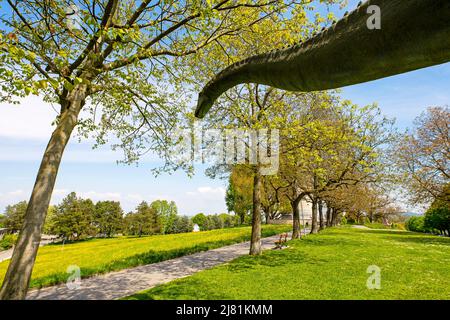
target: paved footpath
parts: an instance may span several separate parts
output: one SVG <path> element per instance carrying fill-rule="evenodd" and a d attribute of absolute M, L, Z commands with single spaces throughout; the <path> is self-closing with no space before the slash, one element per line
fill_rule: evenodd
<path fill-rule="evenodd" d="M 0 251 L 0 262 L 10 259 L 12 257 L 13 251 L 14 249 L 12 248 L 4 251 Z M 40 246 L 43 246 L 48 244 L 52 242 L 49 240 L 42 240 L 40 244 Z"/>
<path fill-rule="evenodd" d="M 45 300 L 109 300 L 121 298 L 180 278 L 186 277 L 195 273 L 230 261 L 240 256 L 247 255 L 249 250 L 250 242 L 244 242 L 211 250 L 156 263 L 123 270 L 102 275 L 95 276 L 81 280 L 77 289 L 71 289 L 65 284 L 30 291 L 26 298 L 30 300 L 40 299 Z M 262 239 L 262 249 L 268 249 L 274 248 L 274 241 L 279 240 L 279 235 L 274 236 Z"/>
<path fill-rule="evenodd" d="M 13 249 L 8 249 L 10 250 L 1 251 L 0 254 L 0 262 L 2 262 L 3 261 L 11 258 L 13 251 Z"/>

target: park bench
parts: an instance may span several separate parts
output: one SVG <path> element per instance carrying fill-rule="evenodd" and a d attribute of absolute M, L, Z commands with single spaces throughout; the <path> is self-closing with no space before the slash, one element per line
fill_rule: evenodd
<path fill-rule="evenodd" d="M 287 240 L 288 234 L 286 233 L 282 233 L 284 234 L 280 234 L 280 239 L 274 242 L 275 246 L 274 250 L 275 249 L 281 249 L 285 246 L 287 246 Z"/>

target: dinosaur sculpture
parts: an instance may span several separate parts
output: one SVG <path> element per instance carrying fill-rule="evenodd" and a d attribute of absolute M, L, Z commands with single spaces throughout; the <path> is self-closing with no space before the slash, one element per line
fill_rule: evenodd
<path fill-rule="evenodd" d="M 244 83 L 257 83 L 291 91 L 314 91 L 332 89 L 379 79 L 443 63 L 450 61 L 450 0 L 369 0 L 349 14 L 329 28 L 308 40 L 288 48 L 254 56 L 229 66 L 213 78 L 199 94 L 198 103 L 195 115 L 200 118 L 204 117 L 218 97 L 233 86 Z M 367 9 L 374 4 L 381 9 L 381 29 L 368 29 L 367 22 L 370 17 Z"/>

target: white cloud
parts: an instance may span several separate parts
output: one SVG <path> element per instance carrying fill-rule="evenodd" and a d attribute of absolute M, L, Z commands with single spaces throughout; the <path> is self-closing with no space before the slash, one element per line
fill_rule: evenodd
<path fill-rule="evenodd" d="M 23 190 L 15 190 L 8 192 L 4 193 L 0 193 L 0 207 L 6 207 L 7 205 L 11 205 L 24 200 L 29 200 L 26 198 L 30 195 L 26 194 Z"/>
<path fill-rule="evenodd" d="M 23 190 L 15 190 L 17 191 L 12 191 L 7 193 L 7 196 L 19 196 L 23 194 Z"/>
<path fill-rule="evenodd" d="M 103 192 L 90 191 L 86 192 L 81 192 L 77 193 L 79 197 L 85 198 L 89 198 L 95 201 L 111 200 L 112 201 L 119 201 L 123 198 L 122 197 L 121 193 L 117 192 Z"/>
<path fill-rule="evenodd" d="M 70 191 L 66 189 L 55 189 L 54 188 L 52 196 L 53 195 L 54 196 L 59 196 L 63 195 L 64 196 L 71 192 Z"/>
<path fill-rule="evenodd" d="M 185 193 L 190 196 L 207 195 L 220 196 L 224 196 L 226 192 L 226 190 L 222 187 L 216 187 L 216 188 L 208 186 L 204 186 L 206 187 L 199 187 L 195 190 L 197 191 L 189 191 Z"/>
<path fill-rule="evenodd" d="M 15 105 L 4 103 L 0 103 L 0 136 L 10 138 L 23 139 L 44 140 L 48 139 L 52 131 L 51 123 L 55 120 L 56 113 L 50 104 L 44 102 L 39 97 L 33 96 L 20 100 L 20 104 Z"/>
<path fill-rule="evenodd" d="M 199 186 L 198 191 L 203 194 L 208 193 L 219 194 L 224 195 L 225 193 L 225 189 L 221 187 L 214 188 L 212 187 L 200 187 Z"/>
<path fill-rule="evenodd" d="M 201 186 L 192 191 L 185 192 L 184 196 L 179 196 L 174 199 L 178 206 L 180 214 L 196 215 L 194 214 L 201 212 L 208 214 L 221 213 L 226 212 L 225 203 L 224 199 L 226 191 L 224 187 Z"/>
<path fill-rule="evenodd" d="M 128 194 L 126 197 L 131 200 L 134 200 L 140 202 L 138 201 L 142 201 L 144 200 L 144 196 L 140 194 Z"/>

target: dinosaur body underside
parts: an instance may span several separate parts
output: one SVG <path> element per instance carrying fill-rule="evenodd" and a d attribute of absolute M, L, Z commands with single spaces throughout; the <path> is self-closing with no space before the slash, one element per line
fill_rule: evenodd
<path fill-rule="evenodd" d="M 214 77 L 205 87 L 199 95 L 196 116 L 203 117 L 222 93 L 239 84 L 246 83 L 257 83 L 291 91 L 301 91 L 305 92 L 332 89 L 379 79 L 443 63 L 450 61 L 450 0 L 369 0 L 329 28 L 309 40 L 285 49 L 273 51 L 264 54 L 253 56 L 230 66 Z M 366 24 L 371 15 L 367 9 L 374 4 L 381 9 L 381 29 L 370 30 Z"/>

